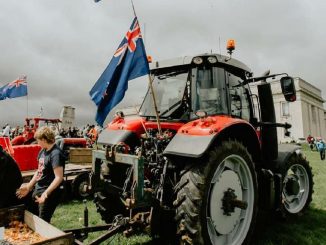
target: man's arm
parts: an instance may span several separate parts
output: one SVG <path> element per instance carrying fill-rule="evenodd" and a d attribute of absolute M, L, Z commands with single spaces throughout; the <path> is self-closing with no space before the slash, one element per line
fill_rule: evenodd
<path fill-rule="evenodd" d="M 20 187 L 16 192 L 16 196 L 20 199 L 26 196 L 27 196 L 27 195 L 33 188 L 37 181 L 37 177 L 38 171 L 36 171 L 33 176 L 31 180 L 30 179 L 29 183 L 23 183 Z"/>

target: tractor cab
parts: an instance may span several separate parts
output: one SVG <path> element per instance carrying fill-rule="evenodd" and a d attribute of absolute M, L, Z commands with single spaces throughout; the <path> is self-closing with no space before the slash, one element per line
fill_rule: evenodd
<path fill-rule="evenodd" d="M 242 63 L 234 59 L 230 60 L 225 56 L 214 54 L 205 54 L 198 56 L 181 58 L 161 63 L 157 62 L 152 68 L 151 75 L 152 73 L 153 84 L 159 115 L 162 120 L 174 120 L 189 121 L 198 118 L 196 111 L 204 111 L 207 116 L 220 115 L 228 115 L 232 117 L 241 118 L 249 121 L 253 114 L 251 96 L 248 84 L 244 82 L 251 73 L 249 68 Z M 155 118 L 155 113 L 153 105 L 153 96 L 151 90 L 148 91 L 140 110 L 140 115 L 149 118 Z"/>

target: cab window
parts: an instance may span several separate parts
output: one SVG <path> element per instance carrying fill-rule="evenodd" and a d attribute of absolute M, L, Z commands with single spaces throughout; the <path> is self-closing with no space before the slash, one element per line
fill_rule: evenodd
<path fill-rule="evenodd" d="M 248 121 L 250 120 L 250 107 L 248 89 L 247 89 L 242 85 L 240 84 L 244 81 L 241 78 L 234 75 L 230 73 L 227 73 L 228 85 L 229 90 L 230 108 L 230 114 L 235 117 L 241 118 Z"/>

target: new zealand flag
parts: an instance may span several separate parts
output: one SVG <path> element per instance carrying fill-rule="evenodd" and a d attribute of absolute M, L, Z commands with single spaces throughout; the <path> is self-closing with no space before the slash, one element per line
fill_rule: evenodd
<path fill-rule="evenodd" d="M 89 93 L 92 99 L 97 106 L 96 122 L 102 127 L 107 116 L 113 107 L 117 105 L 123 98 L 128 87 L 128 81 L 144 75 L 149 74 L 149 67 L 145 50 L 137 17 L 135 17 L 129 30 L 118 48 L 109 64 Z"/>
<path fill-rule="evenodd" d="M 0 100 L 3 100 L 7 98 L 14 98 L 24 96 L 28 95 L 27 94 L 27 87 L 26 76 L 23 76 L 12 82 L 11 82 L 0 88 Z"/>

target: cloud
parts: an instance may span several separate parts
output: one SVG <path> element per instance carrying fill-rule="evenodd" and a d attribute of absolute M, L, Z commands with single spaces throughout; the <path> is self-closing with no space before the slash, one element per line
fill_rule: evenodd
<path fill-rule="evenodd" d="M 105 68 L 129 27 L 133 17 L 133 12 L 130 1 L 112 0 L 103 0 L 96 4 L 91 0 L 75 0 L 65 1 L 37 0 L 23 1 L 15 0 L 7 1 L 1 0 L 0 17 L 0 86 L 23 74 L 27 75 L 29 89 L 28 104 L 29 116 L 38 115 L 41 105 L 49 117 L 57 117 L 63 105 L 71 105 L 76 107 L 76 118 L 79 124 L 94 123 L 95 107 L 90 100 L 88 92 Z M 326 3 L 320 0 L 312 1 L 304 0 L 272 1 L 250 0 L 246 1 L 234 0 L 227 1 L 199 0 L 158 1 L 134 0 L 137 13 L 144 34 L 147 53 L 157 60 L 214 51 L 225 53 L 225 44 L 228 37 L 236 40 L 236 48 L 234 57 L 244 62 L 258 75 L 269 69 L 275 73 L 286 72 L 293 76 L 298 76 L 326 92 L 325 73 L 321 68 L 326 48 L 325 42 L 326 38 L 324 13 L 326 9 Z M 9 121 L 15 124 L 22 122 L 27 112 L 26 98 L 0 101 L 0 126 Z M 131 82 L 125 99 L 120 106 L 138 103 L 145 94 L 147 83 L 146 78 Z"/>

